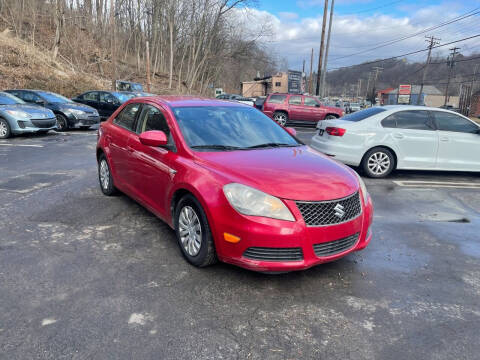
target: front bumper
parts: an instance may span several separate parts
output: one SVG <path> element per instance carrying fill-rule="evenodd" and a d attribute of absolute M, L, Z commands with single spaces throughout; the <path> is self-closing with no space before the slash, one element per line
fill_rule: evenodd
<path fill-rule="evenodd" d="M 233 210 L 228 210 L 215 223 L 215 234 L 217 254 L 221 261 L 239 266 L 251 270 L 265 272 L 280 272 L 300 270 L 306 269 L 319 264 L 334 261 L 352 252 L 364 249 L 369 243 L 372 237 L 370 226 L 373 218 L 373 206 L 369 197 L 368 203 L 363 206 L 362 213 L 354 219 L 345 223 L 327 226 L 315 227 L 306 226 L 302 216 L 294 201 L 289 200 L 285 201 L 295 218 L 295 222 L 286 221 L 241 215 Z M 256 260 L 249 257 L 247 250 L 253 248 L 300 248 L 302 255 L 300 260 L 279 260 L 274 261 Z M 313 245 L 345 239 L 358 233 L 358 240 L 351 246 L 342 251 L 330 256 L 317 256 Z M 224 240 L 224 232 L 240 238 L 240 242 L 232 243 Z"/>
<path fill-rule="evenodd" d="M 346 141 L 339 142 L 337 138 L 331 139 L 331 136 L 325 133 L 321 137 L 317 132 L 312 138 L 311 142 L 309 146 L 314 149 L 320 152 L 333 157 L 334 159 L 339 161 L 345 164 L 353 166 L 359 166 L 361 162 L 364 151 L 363 147 L 359 146 L 356 146 L 350 142 Z"/>
<path fill-rule="evenodd" d="M 15 126 L 12 129 L 12 133 L 16 134 L 29 133 L 40 132 L 44 132 L 49 130 L 53 130 L 57 128 L 56 122 L 56 118 L 49 118 L 45 119 L 35 119 L 15 120 L 14 122 Z"/>
<path fill-rule="evenodd" d="M 86 116 L 88 115 L 82 116 L 78 116 L 70 115 L 68 118 L 71 127 L 76 128 L 84 127 L 88 126 L 92 126 L 100 123 L 100 117 L 98 116 Z"/>

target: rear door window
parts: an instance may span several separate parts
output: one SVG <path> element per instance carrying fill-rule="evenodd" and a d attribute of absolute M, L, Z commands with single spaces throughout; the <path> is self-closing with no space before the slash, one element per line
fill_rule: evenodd
<path fill-rule="evenodd" d="M 386 109 L 379 107 L 374 107 L 348 114 L 344 116 L 340 119 L 348 121 L 357 122 L 365 119 L 378 114 L 382 112 L 386 111 Z"/>
<path fill-rule="evenodd" d="M 288 103 L 291 105 L 301 105 L 302 101 L 302 97 L 300 96 L 291 96 L 289 99 Z"/>
<path fill-rule="evenodd" d="M 287 96 L 285 95 L 271 95 L 268 101 L 269 103 L 273 103 L 280 104 L 284 103 Z"/>
<path fill-rule="evenodd" d="M 85 93 L 81 98 L 84 100 L 90 101 L 94 101 L 97 102 L 98 100 L 98 92 L 87 92 L 89 93 Z"/>
<path fill-rule="evenodd" d="M 476 133 L 480 128 L 476 125 L 470 121 L 460 116 L 446 112 L 437 111 L 433 111 L 434 116 L 437 126 L 439 130 L 455 132 L 472 133 Z"/>
<path fill-rule="evenodd" d="M 387 119 L 390 118 L 394 119 L 396 123 L 396 128 L 416 130 L 434 130 L 434 127 L 428 111 L 424 110 L 409 110 L 407 111 L 400 111 L 389 116 Z"/>
<path fill-rule="evenodd" d="M 141 105 L 141 103 L 135 103 L 125 106 L 125 107 L 117 116 L 114 120 L 113 123 L 124 128 L 130 131 L 134 131 L 134 126 L 136 117 L 139 109 Z"/>

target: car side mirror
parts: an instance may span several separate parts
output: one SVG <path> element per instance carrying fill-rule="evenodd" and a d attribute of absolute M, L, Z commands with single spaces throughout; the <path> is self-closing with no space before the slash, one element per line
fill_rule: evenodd
<path fill-rule="evenodd" d="M 297 132 L 295 131 L 297 130 L 291 127 L 286 127 L 288 128 L 285 128 L 288 133 L 293 136 L 296 136 Z"/>
<path fill-rule="evenodd" d="M 44 101 L 42 100 L 35 100 L 34 103 L 36 104 L 43 105 L 44 103 Z"/>
<path fill-rule="evenodd" d="M 140 134 L 139 139 L 142 144 L 147 146 L 156 147 L 166 146 L 168 142 L 167 136 L 166 135 L 163 131 L 155 130 L 150 130 L 152 131 L 147 131 Z"/>

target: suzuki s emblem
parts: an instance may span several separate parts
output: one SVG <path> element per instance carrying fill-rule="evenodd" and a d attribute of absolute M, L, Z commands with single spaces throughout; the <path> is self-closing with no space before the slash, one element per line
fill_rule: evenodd
<path fill-rule="evenodd" d="M 335 216 L 337 216 L 339 218 L 343 218 L 344 214 L 345 216 L 344 206 L 342 206 L 339 202 L 334 208 L 335 212 Z"/>

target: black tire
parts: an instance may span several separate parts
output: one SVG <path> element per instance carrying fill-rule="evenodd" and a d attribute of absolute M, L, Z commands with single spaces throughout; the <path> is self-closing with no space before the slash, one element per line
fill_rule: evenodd
<path fill-rule="evenodd" d="M 9 138 L 12 135 L 10 126 L 7 120 L 0 118 L 0 139 L 5 139 Z"/>
<path fill-rule="evenodd" d="M 287 125 L 289 118 L 287 113 L 282 111 L 275 111 L 273 115 L 273 119 L 280 125 L 284 127 Z"/>
<path fill-rule="evenodd" d="M 175 208 L 174 219 L 174 225 L 178 244 L 183 255 L 189 263 L 197 267 L 205 267 L 213 264 L 217 262 L 217 258 L 213 239 L 206 215 L 201 205 L 193 195 L 188 194 L 181 198 Z M 194 255 L 189 254 L 182 243 L 180 232 L 180 218 L 183 208 L 188 208 L 194 211 L 199 223 L 201 231 L 200 237 L 201 241 L 199 248 L 198 253 Z"/>
<path fill-rule="evenodd" d="M 336 119 L 338 118 L 334 115 L 327 115 L 325 118 L 325 120 L 329 120 Z"/>
<path fill-rule="evenodd" d="M 111 196 L 117 193 L 117 191 L 114 185 L 113 178 L 111 174 L 111 170 L 106 157 L 104 154 L 101 154 L 98 159 L 98 171 L 99 183 L 102 193 L 107 196 Z M 105 166 L 106 173 L 102 173 L 102 167 Z M 103 176 L 106 176 L 107 181 L 103 181 Z"/>
<path fill-rule="evenodd" d="M 90 126 L 81 126 L 80 128 L 83 130 L 88 130 L 92 127 Z"/>
<path fill-rule="evenodd" d="M 364 172 L 368 177 L 375 178 L 382 178 L 386 177 L 394 170 L 395 166 L 395 157 L 391 151 L 385 148 L 381 147 L 377 147 L 369 150 L 364 156 L 362 160 L 361 166 Z"/>
<path fill-rule="evenodd" d="M 57 122 L 57 131 L 61 132 L 65 131 L 69 129 L 68 121 L 66 117 L 64 115 L 60 114 L 56 114 Z"/>

